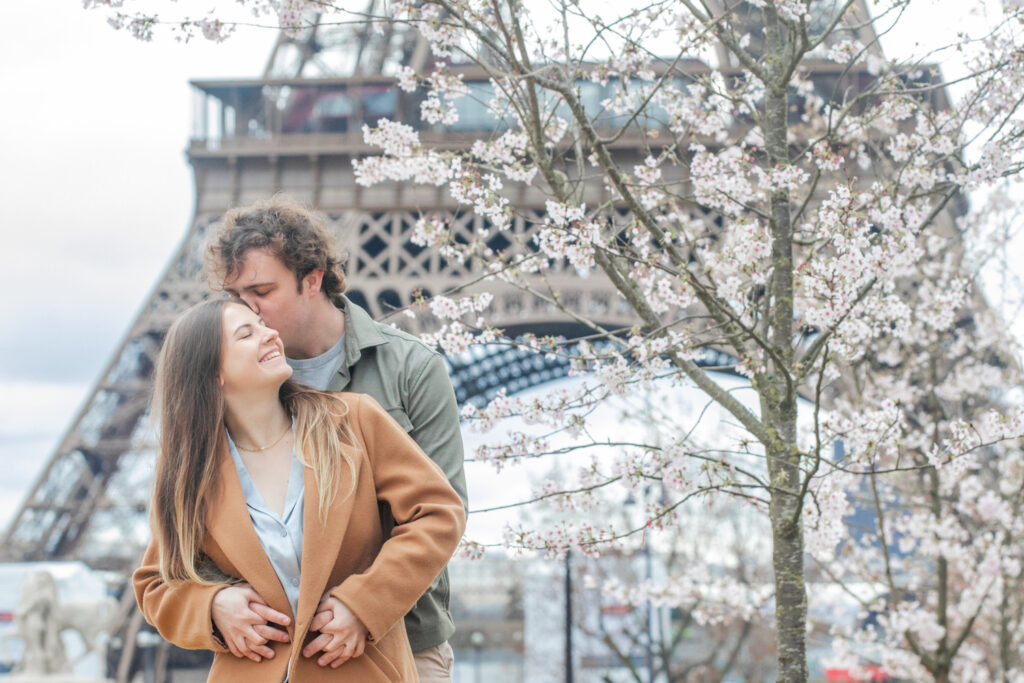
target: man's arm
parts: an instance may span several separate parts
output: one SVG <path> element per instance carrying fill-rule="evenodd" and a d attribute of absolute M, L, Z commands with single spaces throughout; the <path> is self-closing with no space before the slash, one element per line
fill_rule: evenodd
<path fill-rule="evenodd" d="M 343 603 L 367 629 L 372 640 L 378 640 L 408 612 L 449 560 L 456 549 L 465 527 L 465 514 L 459 499 L 439 469 L 405 431 L 372 397 L 360 395 L 353 402 L 352 425 L 365 448 L 372 473 L 377 498 L 387 502 L 397 523 L 370 566 L 360 573 L 350 575 L 328 593 Z"/>
<path fill-rule="evenodd" d="M 462 501 L 468 514 L 468 499 L 464 468 L 464 449 L 455 394 L 443 358 L 435 352 L 430 352 L 425 362 L 413 368 L 408 377 L 403 398 L 404 407 L 413 426 L 410 434 L 430 458 L 440 467 Z"/>

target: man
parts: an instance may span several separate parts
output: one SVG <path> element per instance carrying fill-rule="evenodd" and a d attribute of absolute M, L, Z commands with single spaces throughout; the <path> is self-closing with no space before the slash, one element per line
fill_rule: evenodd
<path fill-rule="evenodd" d="M 377 400 L 443 471 L 466 506 L 467 499 L 458 408 L 445 364 L 438 352 L 413 336 L 377 322 L 345 297 L 346 279 L 326 219 L 283 195 L 229 211 L 207 242 L 206 269 L 211 286 L 241 299 L 279 333 L 295 380 L 321 390 L 367 393 Z M 451 682 L 453 657 L 448 641 L 455 629 L 449 610 L 449 577 L 445 568 L 404 620 L 422 683 Z"/>

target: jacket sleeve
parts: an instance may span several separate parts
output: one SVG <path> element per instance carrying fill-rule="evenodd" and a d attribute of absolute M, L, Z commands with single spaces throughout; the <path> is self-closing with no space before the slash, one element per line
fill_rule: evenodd
<path fill-rule="evenodd" d="M 159 542 L 154 538 L 150 542 L 141 565 L 133 574 L 132 580 L 138 604 L 146 620 L 155 627 L 164 639 L 179 647 L 186 649 L 204 649 L 220 653 L 229 651 L 213 634 L 212 604 L 215 594 L 229 584 L 202 585 L 191 581 L 172 586 L 163 581 L 159 568 Z"/>
<path fill-rule="evenodd" d="M 463 502 L 464 509 L 468 512 L 467 488 L 464 471 L 464 450 L 457 401 L 445 363 L 440 355 L 431 350 L 424 364 L 409 375 L 410 379 L 402 398 L 405 409 L 413 426 L 410 434 L 423 450 L 441 469 Z"/>
<path fill-rule="evenodd" d="M 366 395 L 354 400 L 352 426 L 365 445 L 378 500 L 388 502 L 396 524 L 374 561 L 364 573 L 351 575 L 329 592 L 347 606 L 368 628 L 371 640 L 378 640 L 408 612 L 452 556 L 464 531 L 465 513 L 462 502 L 437 465 L 430 461 L 412 438 L 376 401 Z"/>

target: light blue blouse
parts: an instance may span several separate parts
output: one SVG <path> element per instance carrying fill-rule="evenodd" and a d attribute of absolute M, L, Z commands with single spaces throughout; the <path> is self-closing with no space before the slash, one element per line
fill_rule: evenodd
<path fill-rule="evenodd" d="M 297 612 L 303 542 L 304 475 L 302 466 L 293 449 L 283 516 L 279 516 L 269 509 L 251 477 L 232 439 L 228 434 L 229 450 L 234 461 L 253 526 L 285 592 L 291 607 L 293 620 Z M 294 444 L 295 423 L 293 419 L 292 426 Z"/>

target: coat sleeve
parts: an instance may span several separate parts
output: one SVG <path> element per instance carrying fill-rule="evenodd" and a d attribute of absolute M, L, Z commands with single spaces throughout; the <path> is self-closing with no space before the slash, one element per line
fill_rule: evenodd
<path fill-rule="evenodd" d="M 402 400 L 413 427 L 410 434 L 432 460 L 439 465 L 449 482 L 462 500 L 465 509 L 468 513 L 468 499 L 464 468 L 464 448 L 455 393 L 446 367 L 440 354 L 430 351 L 423 365 L 415 374 L 410 373 L 410 383 L 405 392 Z"/>
<path fill-rule="evenodd" d="M 432 462 L 399 424 L 371 397 L 361 396 L 354 403 L 352 426 L 365 445 L 378 500 L 388 502 L 396 524 L 370 567 L 363 573 L 350 576 L 329 592 L 350 609 L 369 630 L 371 640 L 378 640 L 408 612 L 452 556 L 464 531 L 465 513 L 462 501 L 438 466 Z"/>
<path fill-rule="evenodd" d="M 141 565 L 133 574 L 132 580 L 138 604 L 147 622 L 154 626 L 165 640 L 183 649 L 203 649 L 221 653 L 229 650 L 213 635 L 212 604 L 215 594 L 229 584 L 205 585 L 193 582 L 186 582 L 172 586 L 163 581 L 159 568 L 159 545 L 155 537 L 150 542 Z"/>

